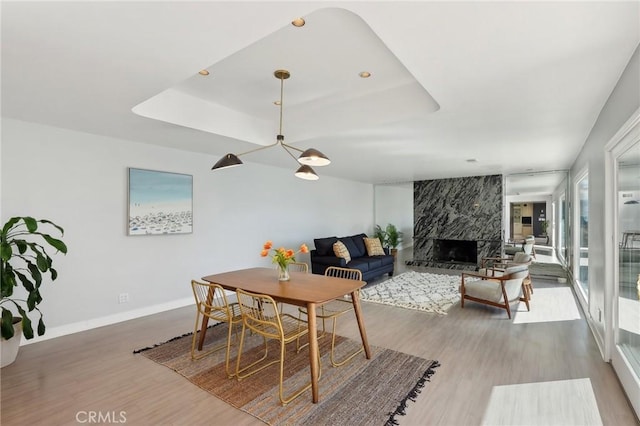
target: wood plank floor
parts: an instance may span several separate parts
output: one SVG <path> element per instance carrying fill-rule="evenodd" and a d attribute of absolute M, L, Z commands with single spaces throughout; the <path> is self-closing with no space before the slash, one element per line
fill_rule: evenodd
<path fill-rule="evenodd" d="M 409 403 L 407 416 L 399 418 L 402 425 L 481 425 L 494 388 L 515 385 L 587 379 L 586 383 L 591 385 L 602 423 L 606 425 L 638 425 L 637 421 L 610 365 L 602 361 L 594 340 L 584 319 L 525 322 L 516 323 L 506 317 L 505 311 L 469 302 L 463 309 L 456 305 L 444 316 L 368 303 L 362 303 L 370 343 L 430 359 L 438 359 L 442 365 L 414 403 Z M 1 370 L 1 407 L 0 421 L 1 425 L 69 425 L 88 422 L 89 412 L 97 412 L 123 423 L 137 425 L 253 425 L 261 422 L 215 398 L 172 371 L 131 352 L 191 331 L 194 308 L 184 308 L 21 347 L 17 362 Z M 542 309 L 544 289 L 568 288 L 555 282 L 535 280 L 532 310 Z M 505 405 L 501 414 L 502 424 L 536 424 L 535 419 L 525 418 Z M 357 327 L 352 322 L 341 320 L 338 333 L 358 339 Z M 566 410 L 574 395 L 563 401 L 563 391 L 553 399 L 558 414 Z M 521 304 L 516 315 L 526 316 L 526 308 Z M 579 404 L 593 404 L 593 400 L 586 397 Z M 529 416 L 537 411 L 528 407 Z M 531 404 L 538 403 L 532 393 Z"/>

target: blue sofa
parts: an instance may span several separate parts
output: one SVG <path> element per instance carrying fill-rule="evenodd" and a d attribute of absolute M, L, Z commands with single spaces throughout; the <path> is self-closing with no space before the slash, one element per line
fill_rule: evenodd
<path fill-rule="evenodd" d="M 330 266 L 334 266 L 358 269 L 362 272 L 364 281 L 368 281 L 386 273 L 392 276 L 394 271 L 394 260 L 393 256 L 389 254 L 388 249 L 384 249 L 386 254 L 382 256 L 368 256 L 364 240 L 368 236 L 364 233 L 345 237 L 330 237 L 314 239 L 315 249 L 310 251 L 310 257 L 313 274 L 324 274 L 326 269 Z M 348 250 L 351 260 L 347 263 L 345 259 L 337 257 L 334 253 L 333 244 L 338 241 L 342 241 Z"/>

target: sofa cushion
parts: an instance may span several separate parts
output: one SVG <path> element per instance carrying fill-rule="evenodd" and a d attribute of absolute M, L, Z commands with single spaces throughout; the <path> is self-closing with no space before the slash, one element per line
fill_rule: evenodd
<path fill-rule="evenodd" d="M 370 270 L 370 263 L 368 258 L 355 258 L 357 259 L 352 259 L 347 265 L 348 268 L 357 269 L 364 273 Z"/>
<path fill-rule="evenodd" d="M 351 260 L 351 257 L 349 252 L 347 248 L 343 242 L 342 241 L 338 241 L 333 244 L 333 250 L 335 254 L 336 257 L 343 258 L 348 264 Z"/>
<path fill-rule="evenodd" d="M 364 242 L 366 247 L 366 249 L 368 256 L 381 256 L 385 255 L 382 245 L 379 238 L 364 238 Z"/>
<path fill-rule="evenodd" d="M 337 240 L 341 242 L 342 242 L 349 252 L 351 258 L 362 257 L 358 255 L 359 251 L 355 243 L 352 238 L 353 237 L 341 237 Z"/>
<path fill-rule="evenodd" d="M 381 258 L 377 257 L 368 257 L 369 269 L 370 270 L 376 269 L 382 267 L 382 262 Z"/>
<path fill-rule="evenodd" d="M 366 234 L 362 233 L 360 234 L 354 235 L 350 237 L 354 243 L 355 246 L 357 250 L 356 254 L 352 252 L 352 257 L 359 257 L 366 256 L 367 252 L 364 240 L 367 236 Z"/>
<path fill-rule="evenodd" d="M 333 255 L 334 253 L 333 248 L 333 244 L 338 240 L 336 236 L 331 237 L 317 239 L 314 239 L 314 244 L 318 255 L 321 256 Z"/>
<path fill-rule="evenodd" d="M 394 264 L 394 259 L 392 255 L 386 255 L 386 254 L 382 256 L 376 256 L 373 258 L 378 259 L 381 261 L 382 266 Z"/>

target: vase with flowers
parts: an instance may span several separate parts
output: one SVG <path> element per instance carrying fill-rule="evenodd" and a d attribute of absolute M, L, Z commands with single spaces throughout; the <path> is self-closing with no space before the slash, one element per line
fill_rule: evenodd
<path fill-rule="evenodd" d="M 294 250 L 281 247 L 274 250 L 272 241 L 268 241 L 263 245 L 263 249 L 261 252 L 261 257 L 266 257 L 269 255 L 269 251 L 273 249 L 273 254 L 271 255 L 272 259 L 272 263 L 276 264 L 278 268 L 278 281 L 288 281 L 290 278 L 288 268 L 289 264 L 296 261 L 295 256 L 298 253 L 308 253 L 308 249 L 305 243 L 301 244 L 299 249 L 296 253 Z"/>

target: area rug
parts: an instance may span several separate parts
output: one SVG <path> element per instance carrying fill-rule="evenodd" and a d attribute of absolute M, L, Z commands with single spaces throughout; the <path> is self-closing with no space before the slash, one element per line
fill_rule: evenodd
<path fill-rule="evenodd" d="M 319 384 L 320 401 L 316 404 L 311 403 L 311 391 L 308 390 L 295 400 L 283 407 L 279 404 L 278 393 L 279 368 L 277 364 L 243 380 L 228 379 L 224 371 L 224 350 L 215 352 L 199 360 L 190 360 L 191 335 L 184 335 L 155 346 L 134 351 L 155 362 L 170 368 L 201 388 L 236 408 L 246 412 L 270 425 L 337 425 L 358 424 L 399 425 L 399 416 L 406 414 L 407 403 L 416 399 L 439 365 L 437 361 L 424 359 L 388 349 L 371 346 L 372 358 L 367 360 L 363 354 L 355 357 L 352 361 L 341 367 L 332 367 L 329 361 L 331 334 L 319 339 L 322 369 Z M 285 367 L 285 394 L 310 381 L 308 348 L 297 353 L 294 344 L 288 344 Z M 248 335 L 243 349 L 242 362 L 258 359 L 264 349 L 261 338 L 256 335 Z M 208 328 L 204 350 L 226 340 L 227 324 Z M 336 355 L 340 357 L 358 347 L 359 342 L 337 335 Z M 269 347 L 269 357 L 279 357 L 277 342 Z M 234 362 L 237 345 L 231 350 Z"/>
<path fill-rule="evenodd" d="M 409 271 L 377 284 L 363 288 L 360 292 L 360 300 L 371 302 L 446 315 L 448 309 L 460 300 L 459 288 L 461 280 L 460 275 L 451 275 L 427 273 L 421 273 L 413 271 Z"/>

